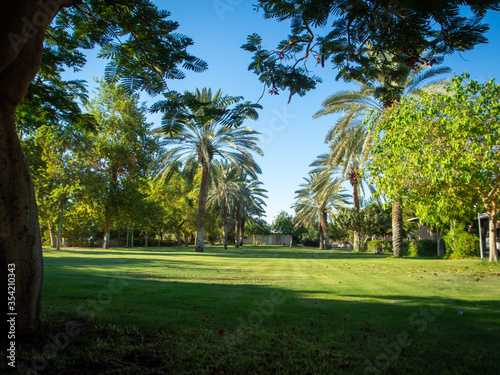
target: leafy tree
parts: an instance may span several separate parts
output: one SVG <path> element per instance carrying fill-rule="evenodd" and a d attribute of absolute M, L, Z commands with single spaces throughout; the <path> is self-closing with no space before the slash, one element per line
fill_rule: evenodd
<path fill-rule="evenodd" d="M 373 146 L 374 127 L 370 128 L 366 124 L 376 124 L 382 119 L 385 112 L 390 105 L 381 98 L 386 86 L 392 87 L 394 100 L 407 96 L 415 96 L 422 92 L 444 92 L 444 86 L 445 80 L 436 80 L 437 76 L 450 72 L 449 68 L 443 67 L 439 68 L 419 67 L 413 70 L 405 65 L 393 63 L 393 70 L 399 74 L 388 74 L 382 70 L 373 80 L 366 82 L 358 81 L 359 89 L 336 93 L 325 100 L 322 109 L 316 113 L 314 117 L 343 112 L 343 116 L 337 121 L 327 135 L 325 141 L 331 144 L 329 154 L 321 155 L 313 165 L 320 165 L 325 173 L 329 173 L 331 169 L 340 166 L 343 174 L 353 188 L 353 205 L 354 209 L 360 209 L 360 194 L 364 194 L 363 181 L 367 184 L 369 190 L 373 193 L 375 189 L 368 181 L 368 176 L 366 172 L 371 157 L 370 152 Z M 395 254 L 402 256 L 402 239 L 403 235 L 402 210 L 402 202 L 399 198 L 393 200 L 393 238 Z M 387 53 L 378 56 L 370 53 L 378 61 L 387 61 L 395 58 Z M 354 248 L 358 248 L 360 241 L 360 233 L 354 231 Z M 395 97 L 396 87 L 400 96 Z"/>
<path fill-rule="evenodd" d="M 90 197 L 98 206 L 104 221 L 104 233 L 103 248 L 109 248 L 112 219 L 120 216 L 121 210 L 125 210 L 133 204 L 142 203 L 145 197 L 141 192 L 142 178 L 146 176 L 149 166 L 152 162 L 158 149 L 158 145 L 150 130 L 151 125 L 146 122 L 146 107 L 138 103 L 139 98 L 138 94 L 129 94 L 123 86 L 101 82 L 95 97 L 88 105 L 89 113 L 96 118 L 96 132 L 89 135 L 89 142 L 88 175 L 91 182 Z"/>
<path fill-rule="evenodd" d="M 164 115 L 162 121 L 162 128 L 156 133 L 163 136 L 163 142 L 168 150 L 159 162 L 159 170 L 164 175 L 168 175 L 173 167 L 178 161 L 183 161 L 188 169 L 195 165 L 201 166 L 202 174 L 199 197 L 197 222 L 196 251 L 204 252 L 204 231 L 206 206 L 210 182 L 211 167 L 216 157 L 228 161 L 246 170 L 252 177 L 261 172 L 251 153 L 252 151 L 262 155 L 263 153 L 257 145 L 257 133 L 249 128 L 240 126 L 246 118 L 256 119 L 258 116 L 256 110 L 260 105 L 253 104 L 246 102 L 242 104 L 232 105 L 241 101 L 243 97 L 234 97 L 222 94 L 220 90 L 212 95 L 211 89 L 205 89 L 193 93 L 187 92 L 183 95 L 176 93 L 165 94 L 166 100 L 158 102 L 152 107 L 152 111 L 162 111 Z"/>
<path fill-rule="evenodd" d="M 312 227 L 319 223 L 319 230 L 323 232 L 323 241 L 319 242 L 320 249 L 330 249 L 328 216 L 333 217 L 340 207 L 345 207 L 348 203 L 348 195 L 344 193 L 345 189 L 341 186 L 342 180 L 339 178 L 331 179 L 329 174 L 325 174 L 311 173 L 309 177 L 304 179 L 306 182 L 300 185 L 302 188 L 296 191 L 296 201 L 294 207 L 296 214 L 294 219 L 296 227 L 303 225 L 307 227 Z"/>
<path fill-rule="evenodd" d="M 151 92 L 163 91 L 169 78 L 182 78 L 181 68 L 199 71 L 206 69 L 206 63 L 187 53 L 186 49 L 193 43 L 191 39 L 175 32 L 179 24 L 166 19 L 171 14 L 159 10 L 149 0 L 119 0 L 111 2 L 91 0 L 44 1 L 34 0 L 23 0 L 16 2 L 4 2 L 0 7 L 0 47 L 2 51 L 0 62 L 0 161 L 2 167 L 0 171 L 0 253 L 4 254 L 0 263 L 2 281 L 7 277 L 7 264 L 16 263 L 16 287 L 18 323 L 17 332 L 18 336 L 29 336 L 38 330 L 43 267 L 41 242 L 34 190 L 28 167 L 16 130 L 16 110 L 40 68 L 47 28 L 56 17 L 54 26 L 58 49 L 61 54 L 69 54 L 81 49 L 103 48 L 102 57 L 109 59 L 108 78 L 116 80 L 123 78 L 130 88 L 139 88 Z M 75 53 L 76 65 L 84 62 L 83 54 Z M 2 288 L 3 301 L 7 296 L 6 282 Z M 8 328 L 6 322 L 1 329 Z"/>
<path fill-rule="evenodd" d="M 441 61 L 434 56 L 472 49 L 475 45 L 488 42 L 483 35 L 489 27 L 481 22 L 487 11 L 499 9 L 498 1 L 471 0 L 459 2 L 452 0 L 439 0 L 432 2 L 399 1 L 385 0 L 378 1 L 362 0 L 314 0 L 310 1 L 294 0 L 259 0 L 256 10 L 262 10 L 265 18 L 290 22 L 290 35 L 279 43 L 275 50 L 268 50 L 263 46 L 261 37 L 257 34 L 249 35 L 247 44 L 241 47 L 254 54 L 249 67 L 273 94 L 278 94 L 280 90 L 290 90 L 290 97 L 295 94 L 302 95 L 314 88 L 322 80 L 308 69 L 307 62 L 324 66 L 329 62 L 338 72 L 337 79 L 352 80 L 367 82 L 377 79 L 382 71 L 384 76 L 393 78 L 400 74 L 393 64 L 411 67 L 421 64 L 434 64 Z M 399 87 L 384 85 L 379 95 L 385 103 L 392 103 L 400 97 Z M 466 17 L 461 14 L 460 6 L 470 8 L 470 16 Z M 381 60 L 376 57 L 388 53 L 392 55 L 390 59 Z M 427 57 L 423 51 L 432 52 Z"/>
<path fill-rule="evenodd" d="M 500 195 L 499 146 L 500 111 L 499 113 L 500 87 L 491 79 L 483 85 L 473 80 L 468 80 L 469 76 L 465 74 L 460 77 L 454 77 L 447 96 L 423 94 L 420 99 L 404 99 L 401 105 L 388 112 L 386 119 L 379 124 L 377 131 L 383 133 L 374 149 L 373 174 L 378 187 L 390 197 L 397 192 L 401 192 L 409 202 L 427 202 L 434 205 L 439 213 L 444 211 L 438 206 L 449 207 L 454 198 L 458 202 L 480 200 L 489 217 L 490 223 L 490 261 L 498 261 L 498 254 L 496 247 L 496 228 Z"/>
<path fill-rule="evenodd" d="M 285 211 L 280 211 L 274 220 L 271 226 L 275 232 L 281 233 L 285 235 L 291 235 L 290 244 L 291 248 L 293 241 L 293 236 L 295 236 L 295 225 L 293 221 L 293 217 Z"/>

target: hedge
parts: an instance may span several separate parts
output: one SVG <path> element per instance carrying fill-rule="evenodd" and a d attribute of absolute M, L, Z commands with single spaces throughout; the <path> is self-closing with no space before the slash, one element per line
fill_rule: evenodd
<path fill-rule="evenodd" d="M 367 252 L 381 253 L 386 252 L 392 252 L 393 250 L 392 241 L 374 240 L 367 242 Z"/>
<path fill-rule="evenodd" d="M 437 241 L 431 240 L 420 240 L 416 241 L 407 242 L 405 248 L 405 256 L 410 256 L 431 257 L 435 257 L 437 254 Z"/>

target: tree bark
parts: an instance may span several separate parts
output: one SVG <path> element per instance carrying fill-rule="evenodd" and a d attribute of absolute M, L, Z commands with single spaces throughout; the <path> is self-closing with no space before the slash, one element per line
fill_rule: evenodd
<path fill-rule="evenodd" d="M 200 187 L 199 199 L 197 221 L 196 246 L 196 252 L 204 252 L 204 231 L 206 216 L 206 206 L 209 188 L 210 180 L 210 172 L 208 163 L 203 161 L 202 166 L 202 179 Z"/>
<path fill-rule="evenodd" d="M 110 237 L 111 223 L 111 219 L 109 214 L 107 212 L 105 215 L 105 222 L 104 231 L 103 244 L 102 248 L 105 249 L 109 249 L 110 247 Z"/>
<path fill-rule="evenodd" d="M 318 224 L 319 240 L 319 249 L 322 250 L 324 249 L 324 234 L 321 225 L 321 223 Z"/>
<path fill-rule="evenodd" d="M 185 246 L 188 247 L 189 245 L 189 235 L 187 231 L 185 231 L 184 234 L 184 238 Z"/>
<path fill-rule="evenodd" d="M 360 209 L 359 194 L 358 190 L 359 188 L 358 180 L 356 179 L 351 179 L 350 182 L 352 186 L 353 190 L 353 207 L 356 211 Z M 355 230 L 354 230 L 353 237 L 353 246 L 356 252 L 360 250 L 361 233 L 359 231 Z"/>
<path fill-rule="evenodd" d="M 128 249 L 129 245 L 129 223 L 127 223 L 126 236 L 126 246 Z"/>
<path fill-rule="evenodd" d="M 57 250 L 60 250 L 61 244 L 62 230 L 64 215 L 64 205 L 62 205 L 60 212 L 59 225 L 58 229 L 57 246 Z"/>
<path fill-rule="evenodd" d="M 53 222 L 49 221 L 47 223 L 50 237 L 51 245 L 52 248 L 56 248 L 57 246 L 57 236 L 55 232 L 55 228 Z"/>
<path fill-rule="evenodd" d="M 392 207 L 392 220 L 393 240 L 393 244 L 394 256 L 401 257 L 403 256 L 403 239 L 402 204 L 402 200 L 394 200 Z"/>
<path fill-rule="evenodd" d="M 497 233 L 496 235 L 497 230 L 496 225 L 497 227 L 497 212 L 495 206 L 492 211 L 488 212 L 489 222 L 489 260 L 490 262 L 494 261 L 498 262 L 499 257 L 497 247 L 496 245 L 497 241 Z"/>
<path fill-rule="evenodd" d="M 39 69 L 42 54 L 45 29 L 59 9 L 58 7 L 47 14 L 43 22 L 39 20 L 33 25 L 34 15 L 41 11 L 44 4 L 38 0 L 25 0 L 14 2 L 3 2 L 0 6 L 0 95 L 0 279 L 1 301 L 7 301 L 8 281 L 8 265 L 15 265 L 16 312 L 16 339 L 34 335 L 39 327 L 40 301 L 43 276 L 43 265 L 42 248 L 34 188 L 29 171 L 15 127 L 15 111 Z M 8 326 L 7 319 L 3 319 L 0 335 L 4 340 Z M 8 306 L 5 302 L 1 311 L 6 315 Z"/>
<path fill-rule="evenodd" d="M 239 237 L 240 231 L 240 214 L 241 216 L 240 208 L 240 204 L 238 201 L 236 204 L 236 209 L 235 232 L 235 247 L 238 248 L 239 248 L 240 236 Z"/>
<path fill-rule="evenodd" d="M 176 233 L 177 241 L 177 247 L 181 247 L 181 234 L 180 229 L 176 229 Z"/>
<path fill-rule="evenodd" d="M 243 246 L 244 236 L 245 227 L 246 215 L 247 214 L 243 213 L 241 215 L 240 224 L 240 228 L 239 226 L 240 232 L 240 246 Z"/>
<path fill-rule="evenodd" d="M 324 240 L 325 244 L 324 249 L 331 249 L 329 238 L 328 229 L 327 211 L 323 211 L 321 214 L 321 230 L 323 231 L 324 235 Z"/>
<path fill-rule="evenodd" d="M 133 249 L 134 245 L 134 230 L 132 227 L 131 234 L 131 246 Z"/>
<path fill-rule="evenodd" d="M 145 231 L 145 247 L 148 247 L 148 233 L 149 232 Z"/>
<path fill-rule="evenodd" d="M 162 231 L 160 227 L 158 229 L 159 238 L 158 241 L 158 247 L 161 247 L 162 235 Z M 180 246 L 180 235 L 178 235 L 178 246 Z"/>
<path fill-rule="evenodd" d="M 227 222 L 227 203 L 225 197 L 223 201 L 222 215 L 223 235 L 223 247 L 226 251 L 227 249 L 227 237 L 228 233 Z"/>

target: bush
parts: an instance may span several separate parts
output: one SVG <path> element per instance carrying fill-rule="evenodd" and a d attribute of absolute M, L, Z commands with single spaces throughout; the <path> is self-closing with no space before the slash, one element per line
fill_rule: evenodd
<path fill-rule="evenodd" d="M 307 247 L 319 247 L 319 242 L 318 240 L 308 239 L 310 238 L 306 238 L 302 240 L 302 244 Z"/>
<path fill-rule="evenodd" d="M 455 259 L 461 259 L 480 256 L 479 241 L 478 237 L 463 230 L 464 226 L 462 225 L 457 225 L 454 229 L 450 231 L 447 235 L 443 236 L 447 246 L 446 258 Z"/>
<path fill-rule="evenodd" d="M 435 257 L 437 254 L 437 241 L 431 240 L 419 240 L 415 241 L 411 241 L 406 243 L 404 256 L 408 256 L 431 257 Z"/>
<path fill-rule="evenodd" d="M 392 241 L 374 240 L 372 241 L 368 241 L 367 243 L 367 247 L 366 251 L 375 253 L 392 252 L 393 250 Z"/>

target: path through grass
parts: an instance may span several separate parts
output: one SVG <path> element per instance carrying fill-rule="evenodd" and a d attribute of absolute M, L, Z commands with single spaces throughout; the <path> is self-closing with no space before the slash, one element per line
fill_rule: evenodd
<path fill-rule="evenodd" d="M 23 352 L 25 367 L 37 367 L 41 373 L 59 373 L 68 368 L 74 373 L 122 373 L 265 374 L 269 373 L 312 374 L 357 373 L 426 374 L 500 374 L 499 352 L 500 348 L 500 266 L 482 261 L 457 261 L 413 258 L 397 259 L 387 255 L 359 254 L 339 250 L 321 251 L 313 249 L 270 246 L 246 247 L 224 251 L 221 247 L 207 247 L 205 253 L 195 253 L 193 248 L 101 249 L 70 249 L 61 251 L 45 250 L 45 278 L 43 292 L 44 329 L 60 336 L 50 356 L 40 347 L 35 362 L 32 353 Z"/>

